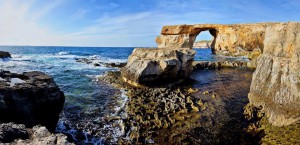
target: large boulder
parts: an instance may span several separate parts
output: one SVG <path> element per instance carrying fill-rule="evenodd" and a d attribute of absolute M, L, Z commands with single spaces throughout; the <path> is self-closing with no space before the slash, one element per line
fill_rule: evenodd
<path fill-rule="evenodd" d="M 300 120 L 300 72 L 299 74 L 300 66 L 300 23 L 291 23 L 282 23 L 274 25 L 267 27 L 264 42 L 264 51 L 262 55 L 258 58 L 256 71 L 254 72 L 250 90 L 249 97 L 250 103 L 256 106 L 263 106 L 263 112 L 268 116 L 269 120 L 272 124 L 277 126 L 288 125 L 296 122 Z"/>
<path fill-rule="evenodd" d="M 0 52 L 0 59 L 9 58 L 11 58 L 11 54 L 9 52 L 1 51 Z"/>
<path fill-rule="evenodd" d="M 51 77 L 41 72 L 26 72 L 22 74 L 11 73 L 8 71 L 0 71 L 0 122 L 13 122 L 23 124 L 27 127 L 31 127 L 39 124 L 47 127 L 50 131 L 54 131 L 56 127 L 59 117 L 60 112 L 62 111 L 65 99 L 63 92 L 59 88 Z"/>
<path fill-rule="evenodd" d="M 192 64 L 194 59 L 195 51 L 188 49 L 164 49 L 136 48 L 129 57 L 127 65 L 121 69 L 122 77 L 123 75 L 124 80 L 131 84 L 135 85 L 142 84 L 147 84 L 168 81 L 172 80 L 172 81 L 189 76 L 193 69 Z"/>

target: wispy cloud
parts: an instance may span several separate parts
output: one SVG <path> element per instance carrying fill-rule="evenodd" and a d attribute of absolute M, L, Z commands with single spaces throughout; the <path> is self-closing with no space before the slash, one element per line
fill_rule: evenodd
<path fill-rule="evenodd" d="M 35 21 L 41 17 L 57 7 L 58 6 L 62 4 L 64 4 L 62 3 L 66 0 L 54 0 L 52 1 L 46 5 L 40 8 L 40 10 L 36 12 L 35 13 L 32 17 L 33 21 Z"/>
<path fill-rule="evenodd" d="M 75 14 L 71 16 L 71 19 L 75 20 L 79 20 L 84 18 L 85 16 L 89 11 L 89 10 L 81 8 L 79 8 Z"/>
<path fill-rule="evenodd" d="M 300 20 L 296 14 L 300 7 L 300 3 L 296 0 L 284 1 L 280 0 L 268 1 L 255 0 L 250 2 L 242 1 L 213 0 L 209 1 L 199 0 L 189 0 L 185 1 L 177 0 L 141 1 L 138 3 L 130 1 L 115 1 L 79 0 L 75 3 L 68 0 L 41 1 L 35 0 L 28 0 L 25 2 L 22 0 L 0 0 L 0 45 L 58 45 L 81 46 L 156 46 L 155 41 L 155 37 L 160 34 L 161 28 L 165 25 L 208 23 L 236 23 L 247 22 L 270 21 L 285 21 L 291 19 L 295 21 Z M 63 5 L 63 9 L 58 8 Z M 39 2 L 38 6 L 33 8 Z M 209 35 L 203 35 L 209 38 Z"/>

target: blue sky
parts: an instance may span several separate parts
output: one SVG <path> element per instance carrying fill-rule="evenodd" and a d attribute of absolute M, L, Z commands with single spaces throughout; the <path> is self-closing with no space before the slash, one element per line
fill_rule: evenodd
<path fill-rule="evenodd" d="M 158 36 L 163 25 L 186 24 L 217 23 L 223 24 L 238 23 L 249 23 L 271 21 L 287 22 L 288 21 L 300 21 L 300 0 L 254 0 L 250 1 L 236 0 L 0 0 L 0 45 L 27 45 L 82 46 L 118 46 L 141 47 L 151 47 L 156 46 L 154 37 Z M 203 33 L 198 37 L 202 39 L 209 39 L 212 37 L 207 33 Z"/>

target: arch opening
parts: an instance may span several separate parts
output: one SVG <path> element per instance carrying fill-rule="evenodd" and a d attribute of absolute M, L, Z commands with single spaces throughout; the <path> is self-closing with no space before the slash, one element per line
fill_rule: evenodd
<path fill-rule="evenodd" d="M 217 30 L 216 29 L 212 29 L 208 28 L 210 29 L 204 29 L 196 30 L 196 32 L 198 31 L 194 37 L 194 40 L 193 47 L 196 51 L 199 57 L 201 56 L 202 57 L 197 59 L 199 60 L 212 60 L 213 58 L 213 54 L 215 54 L 215 46 L 217 34 Z"/>
<path fill-rule="evenodd" d="M 203 30 L 197 30 L 199 31 L 197 35 L 196 33 L 194 44 L 193 42 L 193 48 L 201 48 L 203 49 L 208 48 L 206 49 L 211 49 L 212 53 L 215 54 L 215 45 L 217 34 L 217 30 L 215 29 L 205 29 Z M 204 47 L 199 47 L 202 46 Z"/>

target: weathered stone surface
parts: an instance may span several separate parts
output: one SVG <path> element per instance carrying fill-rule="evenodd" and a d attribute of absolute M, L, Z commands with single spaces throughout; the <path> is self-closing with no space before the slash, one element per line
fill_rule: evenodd
<path fill-rule="evenodd" d="M 26 139 L 30 136 L 29 135 L 25 126 L 26 125 L 10 123 L 6 123 L 4 124 L 0 124 L 0 143 L 7 143 L 12 142 L 16 139 Z"/>
<path fill-rule="evenodd" d="M 250 54 L 254 50 L 258 50 L 262 51 L 263 47 L 264 47 L 263 43 L 266 27 L 271 25 L 278 24 L 276 23 L 258 23 L 254 24 L 234 24 L 230 25 L 214 24 L 204 24 L 188 25 L 166 26 L 162 27 L 161 36 L 158 36 L 156 40 L 159 48 L 168 48 L 168 46 L 175 48 L 192 48 L 194 42 L 197 35 L 204 31 L 209 31 L 214 38 L 213 39 L 211 46 L 213 53 L 218 54 L 234 56 L 246 56 Z"/>
<path fill-rule="evenodd" d="M 0 51 L 0 59 L 9 58 L 11 58 L 11 54 L 8 52 Z"/>
<path fill-rule="evenodd" d="M 52 134 L 44 127 L 40 126 L 36 126 L 32 128 L 32 132 L 30 137 L 28 139 L 24 140 L 19 139 L 14 142 L 10 143 L 12 145 L 25 145 L 23 144 L 30 145 L 73 145 L 73 143 L 69 143 L 66 136 L 62 134 Z"/>
<path fill-rule="evenodd" d="M 211 47 L 211 43 L 213 42 L 209 41 L 196 41 L 198 42 L 194 42 L 193 47 L 194 48 L 206 49 L 210 49 Z"/>
<path fill-rule="evenodd" d="M 251 63 L 252 62 L 235 61 L 194 61 L 193 64 L 194 69 L 211 69 L 228 68 L 250 68 L 252 69 L 253 67 Z"/>
<path fill-rule="evenodd" d="M 192 48 L 193 45 L 196 37 L 196 35 L 192 36 L 188 34 L 182 34 L 180 35 L 162 35 L 157 37 L 156 39 L 157 45 L 158 43 L 158 48 L 180 49 L 181 48 Z"/>
<path fill-rule="evenodd" d="M 159 80 L 160 82 L 175 79 L 183 78 L 187 77 L 191 73 L 193 69 L 192 64 L 194 57 L 195 51 L 187 49 L 176 49 L 178 50 L 170 49 L 164 49 L 136 48 L 133 52 L 128 59 L 127 65 L 121 69 L 122 75 L 125 80 L 130 83 L 135 85 L 149 83 L 154 82 Z"/>
<path fill-rule="evenodd" d="M 288 23 L 283 23 L 272 25 L 267 27 L 264 42 L 264 50 L 262 55 L 258 57 L 257 68 L 253 76 L 249 97 L 250 103 L 256 106 L 263 106 L 263 112 L 265 112 L 268 117 L 270 122 L 274 125 L 278 126 L 287 125 L 294 123 L 300 120 L 300 72 L 299 74 L 300 66 L 299 58 L 300 54 L 300 23 L 295 23 L 292 22 Z"/>
<path fill-rule="evenodd" d="M 51 77 L 41 72 L 26 72 L 22 74 L 11 73 L 8 71 L 0 71 L 0 122 L 13 122 L 17 123 L 24 124 L 28 127 L 32 127 L 39 124 L 47 127 L 51 131 L 55 130 L 59 115 L 63 108 L 65 98 L 63 93 L 60 90 Z"/>

